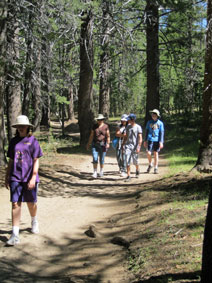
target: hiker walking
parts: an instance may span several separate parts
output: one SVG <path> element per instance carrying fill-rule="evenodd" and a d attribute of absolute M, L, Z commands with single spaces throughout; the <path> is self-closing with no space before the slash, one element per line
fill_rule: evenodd
<path fill-rule="evenodd" d="M 124 138 L 124 137 L 126 134 L 126 129 L 128 122 L 128 116 L 127 114 L 123 114 L 121 117 L 121 124 L 117 127 L 115 136 L 119 138 L 116 149 L 116 156 L 119 168 L 119 171 L 122 177 L 126 177 L 126 162 L 125 153 L 122 146 Z"/>
<path fill-rule="evenodd" d="M 39 164 L 39 158 L 43 155 L 39 144 L 35 137 L 32 135 L 32 131 L 33 125 L 29 121 L 28 117 L 24 115 L 21 115 L 16 118 L 16 123 L 11 126 L 17 128 L 15 137 L 11 139 L 8 150 L 7 155 L 9 161 L 5 177 L 5 184 L 8 189 L 10 189 L 10 200 L 12 204 L 12 233 L 7 243 L 9 245 L 15 245 L 20 242 L 19 235 L 19 228 L 21 216 L 21 210 L 22 202 L 26 202 L 31 216 L 31 233 L 39 233 L 39 227 L 37 217 L 37 194 L 39 178 L 38 174 Z"/>
<path fill-rule="evenodd" d="M 152 161 L 152 151 L 154 155 L 154 173 L 158 175 L 158 167 L 159 155 L 160 149 L 164 148 L 163 147 L 164 141 L 164 126 L 163 121 L 159 120 L 160 114 L 159 110 L 155 109 L 150 111 L 150 112 L 152 119 L 147 122 L 146 129 L 146 133 L 145 137 L 144 146 L 146 148 L 148 161 L 149 163 L 147 170 L 147 173 L 151 173 L 150 172 L 153 166 Z"/>
<path fill-rule="evenodd" d="M 130 169 L 131 159 L 136 168 L 136 177 L 139 177 L 139 171 L 138 154 L 140 151 L 142 143 L 142 129 L 140 125 L 139 125 L 135 122 L 136 118 L 136 115 L 132 113 L 128 117 L 128 125 L 126 128 L 126 134 L 124 138 L 123 147 L 125 151 L 126 162 L 127 166 L 127 176 L 126 181 L 130 181 L 131 180 L 130 173 Z"/>
<path fill-rule="evenodd" d="M 103 121 L 105 121 L 105 117 L 101 114 L 100 113 L 96 119 L 97 123 L 98 124 L 94 124 L 93 128 L 92 128 L 86 148 L 87 148 L 88 151 L 90 146 L 92 147 L 93 165 L 93 173 L 92 177 L 97 179 L 97 171 L 98 161 L 99 159 L 100 166 L 100 170 L 99 177 L 103 177 L 104 173 L 103 171 L 104 165 L 104 161 L 106 154 L 106 152 L 110 145 L 110 135 L 109 126 Z"/>

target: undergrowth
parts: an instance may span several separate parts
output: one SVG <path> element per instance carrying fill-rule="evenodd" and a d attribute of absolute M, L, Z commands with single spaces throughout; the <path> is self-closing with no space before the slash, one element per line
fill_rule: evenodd
<path fill-rule="evenodd" d="M 139 231 L 138 235 L 134 235 L 135 241 L 131 248 L 128 257 L 128 268 L 138 279 L 136 282 L 148 283 L 165 282 L 200 282 L 203 237 L 209 192 L 212 184 L 212 178 L 211 174 L 202 174 L 189 171 L 194 167 L 197 160 L 199 145 L 199 128 L 200 122 L 196 116 L 187 120 L 182 117 L 175 116 L 170 118 L 168 123 L 165 122 L 165 146 L 162 153 L 169 162 L 170 170 L 170 174 L 153 185 L 149 184 L 148 193 L 149 204 L 145 206 L 145 196 L 141 192 L 138 204 L 141 208 L 138 212 L 138 216 L 144 224 L 140 227 L 136 227 L 136 231 Z M 145 210 L 141 207 L 147 207 Z"/>
<path fill-rule="evenodd" d="M 170 174 L 154 184 L 149 183 L 146 197 L 141 193 L 141 199 L 138 198 L 138 208 L 133 216 L 133 223 L 136 223 L 136 217 L 138 217 L 137 223 L 141 222 L 142 226 L 136 226 L 136 230 L 129 232 L 131 237 L 134 237 L 134 241 L 128 255 L 127 261 L 129 271 L 135 275 L 139 282 L 147 283 L 154 282 L 199 282 L 201 263 L 202 244 L 209 190 L 211 186 L 211 176 L 197 173 L 192 175 L 189 172 L 195 165 L 197 159 L 199 144 L 199 128 L 200 122 L 196 116 L 186 120 L 185 117 L 177 116 L 173 116 L 163 120 L 165 125 L 165 144 L 164 148 L 161 152 L 168 161 L 170 168 Z M 79 140 L 69 136 L 61 137 L 51 132 L 47 134 L 37 135 L 45 154 L 50 156 L 56 153 L 67 153 L 65 154 L 78 153 L 83 154 L 84 150 L 79 145 Z M 146 198 L 149 202 L 145 207 L 144 203 Z M 142 121 L 139 121 L 142 126 Z"/>
<path fill-rule="evenodd" d="M 168 160 L 170 171 L 170 175 L 173 175 L 177 173 L 191 170 L 195 165 L 197 160 L 199 147 L 200 118 L 198 115 L 194 115 L 190 118 L 178 115 L 176 115 L 169 118 L 167 124 L 165 121 L 165 146 L 163 151 L 166 159 Z"/>

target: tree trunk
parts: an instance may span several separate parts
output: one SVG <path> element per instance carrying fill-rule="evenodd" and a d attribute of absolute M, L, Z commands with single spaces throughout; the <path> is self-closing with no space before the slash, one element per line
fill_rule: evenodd
<path fill-rule="evenodd" d="M 43 41 L 42 48 L 42 64 L 41 74 L 42 82 L 41 86 L 42 94 L 42 111 L 41 122 L 40 124 L 48 128 L 50 127 L 50 105 L 49 86 L 49 81 L 50 73 L 49 71 L 51 68 L 49 60 L 50 56 L 50 49 L 49 42 L 47 42 L 46 38 L 43 38 L 42 43 Z"/>
<path fill-rule="evenodd" d="M 5 131 L 3 130 L 5 129 L 4 124 L 4 76 L 5 58 L 5 54 L 6 34 L 6 25 L 7 11 L 6 6 L 7 8 L 7 2 L 6 0 L 2 0 L 2 2 L 0 8 L 0 15 L 1 13 L 0 22 L 0 62 L 1 60 L 0 69 L 0 166 L 4 166 L 6 163 L 6 161 L 4 149 Z"/>
<path fill-rule="evenodd" d="M 203 105 L 203 117 L 201 129 L 200 138 L 201 142 L 199 150 L 199 154 L 197 164 L 196 166 L 199 171 L 210 172 L 212 168 L 212 111 L 212 0 L 208 0 L 207 17 L 208 27 L 207 25 L 206 44 L 205 67 L 204 82 Z M 202 268 L 201 283 L 205 283 L 212 282 L 212 219 L 212 189 L 210 192 L 208 208 L 205 227 L 204 236 L 203 246 L 202 261 Z"/>
<path fill-rule="evenodd" d="M 99 113 L 101 113 L 107 118 L 109 117 L 110 109 L 110 97 L 109 76 L 109 68 L 110 64 L 109 51 L 109 25 L 108 27 L 109 22 L 108 17 L 109 19 L 109 4 L 107 0 L 103 4 L 103 10 L 102 33 L 101 46 L 100 65 L 100 81 L 99 102 Z"/>
<path fill-rule="evenodd" d="M 7 63 L 5 68 L 7 85 L 5 90 L 7 105 L 7 121 L 8 141 L 14 136 L 16 130 L 11 126 L 15 121 L 17 116 L 21 114 L 22 111 L 21 106 L 21 91 L 20 78 L 16 75 L 21 73 L 18 62 L 19 60 L 19 24 L 16 17 L 15 5 L 14 1 L 8 1 L 8 14 L 7 37 Z"/>
<path fill-rule="evenodd" d="M 30 103 L 32 87 L 31 82 L 32 84 L 32 80 L 33 60 L 33 43 L 34 45 L 33 38 L 33 27 L 34 29 L 33 22 L 33 9 L 34 5 L 30 5 L 28 9 L 29 9 L 26 21 L 28 22 L 28 28 L 26 32 L 27 34 L 25 39 L 26 43 L 26 56 L 25 61 L 26 68 L 25 66 L 24 80 L 23 99 L 22 108 L 22 112 L 23 114 L 28 116 L 29 114 L 30 107 Z"/>
<path fill-rule="evenodd" d="M 40 46 L 37 46 L 36 59 L 34 72 L 36 76 L 36 79 L 33 84 L 34 84 L 33 89 L 33 101 L 34 117 L 33 122 L 34 128 L 36 131 L 40 131 L 40 124 L 42 111 L 41 104 L 41 83 L 40 85 L 41 77 L 41 50 Z"/>
<path fill-rule="evenodd" d="M 212 172 L 212 0 L 209 0 L 208 3 L 207 20 L 208 22 L 206 38 L 206 43 L 205 66 L 204 81 L 203 104 L 203 115 L 201 127 L 200 132 L 200 144 L 198 158 L 195 168 L 201 172 Z"/>
<path fill-rule="evenodd" d="M 92 35 L 93 17 L 90 11 L 86 14 L 85 14 L 82 20 L 81 29 L 80 53 L 80 78 L 78 98 L 78 120 L 80 131 L 80 145 L 84 145 L 87 143 L 93 121 L 93 113 L 91 107 L 92 95 L 93 73 L 93 46 Z"/>
<path fill-rule="evenodd" d="M 68 99 L 69 102 L 68 107 L 68 120 L 74 120 L 75 116 L 74 118 L 74 98 L 73 87 L 72 84 L 69 88 Z"/>
<path fill-rule="evenodd" d="M 202 262 L 202 268 L 201 283 L 207 283 L 212 282 L 212 237 L 212 190 L 210 190 L 209 202 L 208 207 L 206 221 L 204 233 L 203 249 Z"/>
<path fill-rule="evenodd" d="M 158 6 L 157 1 L 153 0 L 147 0 L 146 13 L 146 29 L 147 51 L 146 50 L 147 57 L 147 88 L 146 107 L 146 111 L 145 122 L 149 121 L 149 111 L 155 108 L 158 109 L 159 107 L 159 41 L 158 37 L 159 27 L 159 21 Z"/>

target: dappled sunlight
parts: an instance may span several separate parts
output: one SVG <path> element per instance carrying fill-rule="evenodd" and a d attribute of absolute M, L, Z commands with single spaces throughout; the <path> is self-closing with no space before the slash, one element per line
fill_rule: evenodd
<path fill-rule="evenodd" d="M 155 282 L 172 278 L 172 282 L 189 279 L 196 283 L 199 272 L 203 225 L 206 212 L 204 208 L 211 183 L 211 176 L 188 173 L 165 177 L 169 172 L 167 164 L 165 151 L 161 151 L 159 169 L 159 174 L 145 173 L 148 165 L 144 148 L 139 155 L 140 173 L 139 178 L 135 178 L 135 166 L 131 167 L 131 182 L 126 183 L 124 178 L 119 175 L 114 149 L 110 148 L 105 159 L 104 178 L 92 179 L 92 158 L 90 152 L 73 152 L 69 147 L 64 145 L 59 148 L 54 156 L 47 156 L 41 159 L 38 207 L 40 230 L 40 235 L 31 235 L 28 219 L 24 211 L 20 231 L 21 244 L 12 248 L 4 246 L 11 232 L 10 219 L 7 215 L 0 231 L 1 262 L 0 280 L 14 280 L 18 278 L 25 282 L 53 281 L 58 282 L 114 282 Z M 90 237 L 85 233 L 90 227 L 94 227 L 95 237 Z M 4 182 L 4 169 L 1 169 L 0 181 L 3 188 Z M 195 272 L 189 272 L 193 263 Z M 143 277 L 141 281 L 135 279 Z M 190 164 L 191 158 L 186 162 Z"/>

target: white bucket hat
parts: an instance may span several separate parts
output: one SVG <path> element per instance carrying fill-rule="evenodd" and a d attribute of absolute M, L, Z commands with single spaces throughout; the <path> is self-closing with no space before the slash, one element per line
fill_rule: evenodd
<path fill-rule="evenodd" d="M 104 120 L 106 118 L 102 115 L 104 114 L 99 114 L 97 118 L 95 119 L 98 120 Z"/>
<path fill-rule="evenodd" d="M 28 117 L 24 115 L 19 115 L 16 119 L 15 125 L 14 123 L 12 126 L 12 127 L 17 128 L 17 126 L 22 125 L 24 125 L 34 127 L 29 121 Z"/>
<path fill-rule="evenodd" d="M 121 121 L 128 121 L 128 115 L 127 114 L 123 114 L 121 117 Z"/>
<path fill-rule="evenodd" d="M 160 117 L 160 113 L 159 110 L 155 109 L 149 111 L 150 114 L 154 113 L 159 117 Z"/>

